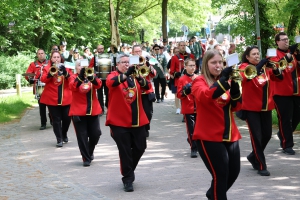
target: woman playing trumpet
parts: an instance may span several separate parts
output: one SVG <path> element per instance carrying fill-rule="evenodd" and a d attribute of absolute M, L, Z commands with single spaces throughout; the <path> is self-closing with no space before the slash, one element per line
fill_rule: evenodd
<path fill-rule="evenodd" d="M 181 112 L 184 116 L 187 132 L 188 137 L 187 140 L 190 146 L 191 152 L 190 158 L 196 158 L 197 156 L 197 148 L 196 141 L 192 139 L 193 137 L 194 128 L 196 119 L 196 109 L 193 94 L 192 96 L 191 91 L 192 81 L 198 76 L 194 73 L 196 69 L 196 61 L 193 59 L 189 59 L 189 58 L 185 60 L 184 65 L 186 72 L 183 76 L 179 78 L 178 85 L 177 96 L 181 101 Z"/>
<path fill-rule="evenodd" d="M 192 94 L 195 100 L 197 116 L 193 138 L 196 142 L 199 153 L 209 172 L 211 173 L 212 177 L 211 185 L 206 194 L 207 198 L 212 199 L 227 199 L 226 193 L 238 177 L 240 170 L 240 157 L 239 140 L 241 136 L 235 123 L 233 112 L 241 108 L 241 95 L 238 83 L 233 80 L 229 81 L 230 74 L 232 73 L 232 67 L 227 67 L 221 72 L 223 65 L 222 55 L 219 51 L 213 50 L 209 50 L 204 54 L 201 72 L 201 76 L 199 76 L 193 81 L 192 90 Z"/>
<path fill-rule="evenodd" d="M 272 135 L 272 110 L 274 109 L 273 92 L 273 85 L 272 81 L 279 81 L 283 79 L 281 72 L 277 68 L 270 65 L 268 59 L 262 59 L 260 62 L 260 53 L 257 46 L 253 46 L 246 49 L 242 56 L 242 64 L 238 67 L 241 71 L 242 81 L 241 83 L 242 87 L 242 110 L 244 117 L 248 125 L 253 150 L 247 157 L 248 161 L 252 164 L 253 168 L 262 176 L 269 176 L 270 174 L 267 168 L 264 151 Z M 246 78 L 245 73 L 243 69 L 250 65 L 256 66 L 257 76 L 250 80 Z"/>
<path fill-rule="evenodd" d="M 43 74 L 41 80 L 42 82 L 46 83 L 43 93 L 41 97 L 40 102 L 41 102 L 47 105 L 53 122 L 53 130 L 56 136 L 57 142 L 56 147 L 63 147 L 63 142 L 67 143 L 68 141 L 67 133 L 71 120 L 71 119 L 68 115 L 70 106 L 72 99 L 72 92 L 70 91 L 68 86 L 69 82 L 69 77 L 73 74 L 71 69 L 67 69 L 62 63 L 65 62 L 58 51 L 51 52 L 50 61 L 47 66 L 43 68 Z"/>
<path fill-rule="evenodd" d="M 102 83 L 100 79 L 93 73 L 93 68 L 85 68 L 81 66 L 81 61 L 77 60 L 75 64 L 76 74 L 70 77 L 69 87 L 72 92 L 72 101 L 69 114 L 72 118 L 75 130 L 79 148 L 82 157 L 83 163 L 85 167 L 89 166 L 94 157 L 93 153 L 96 146 L 99 140 L 101 133 L 99 116 L 102 111 L 99 103 L 97 98 L 96 91 L 100 88 Z"/>

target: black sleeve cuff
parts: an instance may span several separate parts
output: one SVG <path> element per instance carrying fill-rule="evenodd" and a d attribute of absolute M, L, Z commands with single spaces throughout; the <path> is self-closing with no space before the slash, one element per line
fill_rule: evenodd
<path fill-rule="evenodd" d="M 215 99 L 219 97 L 224 93 L 230 88 L 230 86 L 227 81 L 226 81 L 224 77 L 221 78 L 212 85 L 211 88 L 217 87 L 215 88 L 217 88 L 213 94 L 212 98 Z"/>

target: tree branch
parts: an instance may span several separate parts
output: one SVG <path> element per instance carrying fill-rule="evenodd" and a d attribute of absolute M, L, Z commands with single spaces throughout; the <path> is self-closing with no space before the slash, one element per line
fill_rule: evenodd
<path fill-rule="evenodd" d="M 131 18 L 133 19 L 138 17 L 147 11 L 161 4 L 158 3 L 156 4 L 155 4 L 151 6 L 146 8 L 136 15 Z"/>

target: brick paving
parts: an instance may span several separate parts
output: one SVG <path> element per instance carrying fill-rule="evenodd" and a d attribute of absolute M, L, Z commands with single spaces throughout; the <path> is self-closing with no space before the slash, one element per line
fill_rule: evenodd
<path fill-rule="evenodd" d="M 117 200 L 121 199 L 140 200 L 174 200 L 205 199 L 205 193 L 209 186 L 211 178 L 200 157 L 196 158 L 189 158 L 190 152 L 186 137 L 185 124 L 181 122 L 182 115 L 175 115 L 174 96 L 169 93 L 168 98 L 162 103 L 154 103 L 154 114 L 151 125 L 150 137 L 148 138 L 147 149 L 136 170 L 136 179 L 134 183 L 135 192 L 127 193 L 122 190 L 122 186 L 119 164 L 118 151 L 114 141 L 110 136 L 108 127 L 104 126 L 105 120 L 105 115 L 100 118 L 102 135 L 95 150 L 95 158 L 90 167 L 83 167 L 72 123 L 68 132 L 69 142 L 62 148 L 55 148 L 56 140 L 51 126 L 47 123 L 47 130 L 39 131 L 40 122 L 37 107 L 28 110 L 20 122 L 3 126 L 0 126 L 0 200 L 13 199 L 102 199 Z M 248 200 L 300 199 L 300 134 L 294 134 L 296 155 L 292 156 L 281 153 L 275 127 L 273 131 L 273 136 L 265 151 L 267 163 L 271 176 L 263 177 L 258 175 L 246 158 L 251 150 L 251 145 L 247 127 L 243 121 L 236 120 L 243 137 L 240 141 L 241 157 L 241 172 L 236 182 L 228 192 L 228 199 L 239 200 L 250 199 Z"/>

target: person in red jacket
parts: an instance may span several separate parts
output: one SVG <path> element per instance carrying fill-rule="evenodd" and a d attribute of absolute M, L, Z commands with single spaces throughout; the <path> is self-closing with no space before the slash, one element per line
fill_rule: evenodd
<path fill-rule="evenodd" d="M 233 80 L 230 83 L 229 78 L 232 73 L 232 67 L 226 67 L 222 72 L 223 62 L 222 56 L 219 51 L 213 50 L 209 50 L 204 54 L 203 63 L 201 71 L 202 75 L 197 77 L 193 82 L 192 89 L 192 94 L 195 100 L 197 117 L 193 136 L 193 140 L 196 140 L 198 151 L 202 159 L 212 176 L 212 180 L 211 185 L 206 194 L 208 199 L 227 199 L 226 193 L 238 177 L 240 170 L 240 152 L 238 139 L 242 139 L 234 119 L 233 112 L 241 108 L 241 95 L 238 83 Z"/>
<path fill-rule="evenodd" d="M 72 93 L 69 87 L 69 77 L 73 74 L 71 69 L 68 69 L 62 64 L 64 61 L 61 56 L 61 54 L 57 51 L 52 52 L 50 57 L 50 61 L 46 67 L 44 67 L 42 76 L 41 81 L 46 84 L 42 95 L 40 101 L 41 102 L 47 105 L 53 122 L 53 130 L 56 136 L 57 142 L 56 147 L 63 147 L 63 142 L 67 143 L 68 141 L 67 133 L 71 120 L 71 119 L 68 115 L 70 106 L 72 99 Z M 55 70 L 53 70 L 57 67 L 56 73 Z"/>
<path fill-rule="evenodd" d="M 46 55 L 43 49 L 38 49 L 36 54 L 38 59 L 34 62 L 30 63 L 30 64 L 26 72 L 27 73 L 31 73 L 35 74 L 34 77 L 29 77 L 27 76 L 25 77 L 27 81 L 31 84 L 35 84 L 33 86 L 33 91 L 37 100 L 38 100 L 39 107 L 39 111 L 41 123 L 40 131 L 46 129 L 46 124 L 47 120 L 46 113 L 46 105 L 40 102 L 40 98 L 44 88 L 44 83 L 43 83 L 40 81 L 42 73 L 42 69 L 48 64 L 48 60 L 46 60 Z M 51 124 L 51 120 L 50 118 L 50 122 Z"/>
<path fill-rule="evenodd" d="M 149 137 L 150 123 L 152 118 L 153 112 L 153 103 L 156 99 L 155 98 L 154 90 L 153 89 L 152 84 L 149 84 L 150 88 L 147 90 L 143 90 L 142 92 L 142 96 L 143 108 L 146 114 L 149 121 L 149 124 L 145 126 L 147 135 L 147 137 Z M 132 55 L 138 56 L 142 56 L 142 50 L 140 45 L 134 45 L 132 49 Z M 149 68 L 150 68 L 150 72 L 145 78 L 149 83 L 153 77 L 154 78 L 155 77 L 157 73 L 155 69 L 150 65 Z M 147 59 L 146 57 L 145 59 Z"/>
<path fill-rule="evenodd" d="M 170 75 L 172 75 L 171 77 L 175 78 L 174 79 L 174 84 L 177 89 L 178 83 L 179 78 L 183 75 L 184 64 L 184 60 L 188 58 L 196 59 L 195 58 L 193 54 L 188 54 L 186 51 L 186 45 L 184 41 L 180 41 L 178 45 L 179 45 L 179 53 L 175 55 L 171 58 Z"/>
<path fill-rule="evenodd" d="M 125 54 L 119 54 L 116 60 L 117 64 L 117 70 L 110 73 L 107 78 L 106 82 L 109 89 L 109 103 L 107 115 L 106 126 L 109 126 L 111 130 L 111 136 L 117 144 L 119 151 L 121 174 L 123 175 L 122 179 L 124 186 L 124 190 L 127 192 L 133 192 L 133 187 L 132 183 L 135 179 L 135 174 L 134 172 L 146 148 L 146 131 L 145 126 L 150 123 L 143 108 L 142 101 L 142 92 L 148 90 L 150 83 L 145 78 L 138 76 L 132 76 L 135 70 L 135 66 L 129 66 L 129 56 Z"/>
<path fill-rule="evenodd" d="M 247 156 L 248 161 L 252 164 L 253 168 L 262 176 L 268 176 L 271 174 L 267 169 L 266 160 L 263 152 L 272 136 L 272 110 L 275 108 L 273 98 L 273 81 L 281 81 L 283 78 L 281 72 L 275 66 L 274 70 L 267 59 L 262 59 L 260 62 L 260 53 L 257 46 L 250 46 L 252 47 L 247 47 L 242 56 L 242 63 L 239 67 L 240 70 L 244 70 L 250 67 L 256 67 L 257 74 L 254 78 L 250 79 L 247 78 L 244 71 L 241 72 L 242 79 L 241 83 L 242 89 L 242 111 L 249 128 L 250 137 L 253 151 Z"/>
<path fill-rule="evenodd" d="M 192 96 L 191 91 L 192 81 L 198 76 L 194 73 L 196 69 L 196 61 L 190 58 L 185 60 L 184 64 L 186 72 L 184 76 L 180 77 L 178 83 L 177 97 L 181 100 L 181 112 L 184 116 L 186 125 L 187 133 L 188 137 L 187 140 L 190 145 L 191 150 L 191 154 L 190 157 L 192 158 L 196 158 L 197 156 L 197 147 L 196 143 L 197 142 L 192 139 L 193 135 L 196 118 L 196 109 L 193 94 Z"/>
<path fill-rule="evenodd" d="M 89 166 L 94 157 L 93 153 L 96 146 L 100 138 L 101 132 L 100 125 L 99 116 L 102 112 L 97 96 L 96 92 L 101 86 L 102 82 L 97 76 L 85 73 L 86 69 L 80 65 L 81 60 L 77 60 L 75 64 L 75 68 L 77 73 L 71 76 L 69 83 L 69 87 L 72 92 L 72 102 L 70 108 L 69 114 L 72 118 L 80 152 L 82 156 L 83 164 L 85 167 Z"/>
<path fill-rule="evenodd" d="M 286 67 L 282 72 L 283 78 L 282 82 L 274 82 L 274 94 L 273 98 L 275 103 L 275 108 L 277 112 L 278 120 L 279 131 L 277 134 L 279 138 L 281 147 L 283 152 L 288 155 L 293 155 L 296 153 L 293 149 L 294 144 L 293 137 L 293 132 L 299 122 L 300 118 L 300 112 L 299 108 L 300 102 L 300 96 L 299 89 L 300 85 L 298 74 L 299 69 L 297 66 L 297 61 L 293 55 L 297 48 L 297 44 L 289 46 L 289 39 L 286 33 L 280 31 L 275 37 L 275 42 L 278 47 L 276 51 L 277 56 L 270 58 L 270 61 L 274 62 L 278 62 L 284 60 L 289 64 L 284 65 Z"/>

